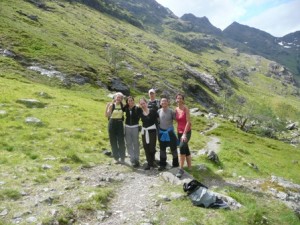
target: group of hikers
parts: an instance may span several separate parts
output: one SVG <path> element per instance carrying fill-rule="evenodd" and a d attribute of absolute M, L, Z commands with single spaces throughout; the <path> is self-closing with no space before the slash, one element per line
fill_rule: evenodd
<path fill-rule="evenodd" d="M 156 92 L 153 88 L 148 91 L 149 99 L 147 102 L 146 98 L 141 98 L 137 106 L 134 100 L 134 97 L 130 96 L 126 97 L 126 104 L 123 104 L 123 93 L 115 93 L 112 102 L 108 103 L 105 112 L 105 116 L 109 118 L 108 131 L 113 157 L 116 164 L 121 164 L 125 163 L 126 147 L 128 152 L 132 166 L 136 168 L 140 166 L 139 157 L 140 157 L 139 136 L 139 132 L 141 132 L 142 142 L 145 153 L 147 164 L 143 169 L 148 170 L 157 166 L 155 159 L 157 139 L 159 141 L 160 153 L 159 165 L 158 170 L 161 171 L 165 170 L 167 165 L 167 154 L 166 150 L 168 146 L 172 154 L 172 167 L 179 167 L 176 176 L 180 178 L 184 173 L 183 167 L 186 161 L 189 169 L 191 168 L 191 155 L 188 144 L 191 137 L 191 125 L 189 108 L 184 104 L 184 95 L 180 93 L 176 95 L 176 100 L 177 106 L 175 110 L 169 108 L 169 99 L 163 96 L 160 100 L 156 99 Z M 177 136 L 175 133 L 173 122 L 177 121 Z M 179 158 L 178 155 L 177 146 L 179 146 Z M 138 125 L 140 120 L 143 126 Z"/>

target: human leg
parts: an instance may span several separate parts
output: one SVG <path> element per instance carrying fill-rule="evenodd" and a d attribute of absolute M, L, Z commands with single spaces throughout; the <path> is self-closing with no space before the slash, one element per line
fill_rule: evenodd
<path fill-rule="evenodd" d="M 190 170 L 192 167 L 192 160 L 191 155 L 187 155 L 189 156 L 186 156 L 186 159 L 188 167 Z"/>
<path fill-rule="evenodd" d="M 142 140 L 143 146 L 145 153 L 147 164 L 148 165 L 144 168 L 146 169 L 150 169 L 151 163 L 151 157 L 150 144 L 146 142 L 146 140 L 145 135 L 142 135 Z"/>
<path fill-rule="evenodd" d="M 156 148 L 156 144 L 157 136 L 156 131 L 150 131 L 149 133 L 149 137 L 150 141 L 149 148 L 150 166 L 153 167 L 154 167 L 155 158 Z"/>
<path fill-rule="evenodd" d="M 118 151 L 119 157 L 121 160 L 121 162 L 124 162 L 125 158 L 125 144 L 124 129 L 123 122 L 121 121 L 119 121 L 117 128 L 117 135 Z"/>
<path fill-rule="evenodd" d="M 172 154 L 172 166 L 174 167 L 178 167 L 179 165 L 178 155 L 177 148 L 177 139 L 175 133 L 172 131 L 173 132 L 169 132 L 170 140 L 170 147 Z"/>
<path fill-rule="evenodd" d="M 133 154 L 132 158 L 134 163 L 137 164 L 139 164 L 140 149 L 139 142 L 139 128 L 137 127 L 133 128 L 132 129 L 132 145 L 133 149 L 132 154 Z"/>
<path fill-rule="evenodd" d="M 133 129 L 129 127 L 125 127 L 125 139 L 126 147 L 128 154 L 130 158 L 131 163 L 133 163 L 133 158 L 132 160 L 133 154 L 133 147 L 132 132 L 131 130 Z"/>
<path fill-rule="evenodd" d="M 116 129 L 115 124 L 113 120 L 110 120 L 109 123 L 108 128 L 110 143 L 113 156 L 113 158 L 117 161 L 119 160 L 119 156 L 118 149 L 117 140 Z"/>
<path fill-rule="evenodd" d="M 184 163 L 186 159 L 186 155 L 184 154 L 180 154 L 179 157 L 179 164 L 180 168 L 183 168 L 184 167 Z"/>

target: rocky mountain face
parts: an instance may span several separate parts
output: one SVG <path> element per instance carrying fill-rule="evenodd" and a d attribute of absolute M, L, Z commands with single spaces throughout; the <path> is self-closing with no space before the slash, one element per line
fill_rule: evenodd
<path fill-rule="evenodd" d="M 289 69 L 295 76 L 295 80 L 299 83 L 300 79 L 300 71 L 299 52 L 300 32 L 296 32 L 285 36 L 281 38 L 278 38 L 258 29 L 247 26 L 234 22 L 223 31 L 223 37 L 228 44 L 232 47 L 238 48 L 240 51 L 245 52 L 252 54 L 256 54 L 277 62 L 283 65 Z"/>
<path fill-rule="evenodd" d="M 265 46 L 262 51 L 269 52 L 265 50 L 269 49 L 274 50 L 276 46 L 274 47 L 275 42 L 275 38 L 271 35 L 266 32 L 260 30 L 255 28 L 252 28 L 248 26 L 242 25 L 236 22 L 234 22 L 223 31 L 223 37 L 230 39 L 232 44 L 232 41 L 237 42 L 236 44 L 244 44 L 245 46 L 244 48 L 254 53 L 258 52 L 261 47 Z"/>
<path fill-rule="evenodd" d="M 8 44 L 0 46 L 0 54 L 13 59 L 17 62 L 25 65 L 28 69 L 60 79 L 67 87 L 74 83 L 81 85 L 88 83 L 106 88 L 112 91 L 121 91 L 127 95 L 131 92 L 128 83 L 132 82 L 132 89 L 142 91 L 149 86 L 142 81 L 146 77 L 152 79 L 151 83 L 158 83 L 157 89 L 175 92 L 180 88 L 202 103 L 209 103 L 208 107 L 213 105 L 213 101 L 207 91 L 201 89 L 207 87 L 213 93 L 218 95 L 223 83 L 233 84 L 228 77 L 238 78 L 250 84 L 252 83 L 246 78 L 256 71 L 261 70 L 263 74 L 289 84 L 294 83 L 292 66 L 299 60 L 289 51 L 297 45 L 299 33 L 281 38 L 276 38 L 269 34 L 254 28 L 234 23 L 223 31 L 213 26 L 206 17 L 199 18 L 191 14 L 186 14 L 179 18 L 168 9 L 160 5 L 154 0 L 146 0 L 142 2 L 135 0 L 74 0 L 62 1 L 57 5 L 38 0 L 27 0 L 43 13 L 17 10 L 17 16 L 30 21 L 30 23 L 43 23 L 44 11 L 50 12 L 54 15 L 60 9 L 68 15 L 67 2 L 71 3 L 72 7 L 79 6 L 83 4 L 104 14 L 109 16 L 109 20 L 100 19 L 96 22 L 86 21 L 87 17 L 77 17 L 71 20 L 70 24 L 80 21 L 76 26 L 86 23 L 91 24 L 88 32 L 96 32 L 92 35 L 100 35 L 96 45 L 92 42 L 82 43 L 74 38 L 74 49 L 80 49 L 81 53 L 97 47 L 100 59 L 94 64 L 84 65 L 75 71 L 66 68 L 53 60 L 52 65 L 36 65 L 38 61 L 29 60 L 17 48 L 16 54 Z M 266 65 L 262 60 L 254 57 L 251 65 L 246 61 L 248 65 L 240 65 L 235 58 L 241 59 L 239 55 L 240 51 L 258 55 L 262 55 L 267 58 L 271 55 L 274 63 Z M 163 71 L 165 76 L 171 73 L 170 77 L 177 76 L 177 82 L 175 86 L 169 82 L 158 82 L 161 78 L 152 75 L 158 71 Z M 68 35 L 74 37 L 70 30 L 70 35 L 66 32 L 58 32 L 57 36 L 63 35 L 62 42 Z M 124 21 L 123 26 L 109 24 L 120 20 Z M 167 40 L 172 47 L 167 47 L 158 40 Z M 52 43 L 48 51 L 58 47 L 58 43 Z M 286 60 L 290 59 L 288 66 L 276 59 Z M 175 49 L 178 45 L 190 51 L 185 53 L 181 48 Z M 41 45 L 48 43 L 42 38 L 36 39 L 41 41 Z M 225 47 L 236 48 L 232 51 L 226 52 Z M 135 73 L 134 82 L 130 76 Z M 211 56 L 200 57 L 206 53 Z M 108 69 L 103 73 L 103 67 Z M 50 25 L 49 30 L 53 29 Z"/>
<path fill-rule="evenodd" d="M 186 32 L 196 32 L 209 34 L 216 35 L 221 35 L 222 33 L 221 29 L 214 27 L 210 22 L 207 17 L 200 17 L 202 18 L 197 17 L 192 14 L 184 14 L 180 19 L 186 22 L 187 22 L 187 28 Z"/>

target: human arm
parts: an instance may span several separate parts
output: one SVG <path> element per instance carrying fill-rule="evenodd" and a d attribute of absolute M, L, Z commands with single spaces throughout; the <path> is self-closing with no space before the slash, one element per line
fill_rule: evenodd
<path fill-rule="evenodd" d="M 111 115 L 112 111 L 112 105 L 115 103 L 113 102 L 109 102 L 111 103 L 107 103 L 105 111 L 105 115 L 108 119 Z"/>
<path fill-rule="evenodd" d="M 186 142 L 188 141 L 187 138 L 186 134 L 191 130 L 191 123 L 190 116 L 190 112 L 188 107 L 185 107 L 186 119 L 186 123 L 184 131 L 182 135 L 181 140 L 182 142 Z"/>

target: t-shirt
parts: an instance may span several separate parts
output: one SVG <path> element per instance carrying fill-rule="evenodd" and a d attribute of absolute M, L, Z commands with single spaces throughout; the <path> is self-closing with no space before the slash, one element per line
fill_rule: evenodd
<path fill-rule="evenodd" d="M 164 111 L 163 108 L 160 108 L 157 113 L 158 113 L 159 119 L 159 127 L 164 130 L 166 130 L 171 127 L 173 126 L 173 120 L 175 120 L 175 113 L 172 109 L 168 108 Z"/>
<path fill-rule="evenodd" d="M 156 111 L 160 108 L 160 103 L 158 99 L 156 99 L 152 101 L 150 99 L 148 103 L 148 108 Z"/>

